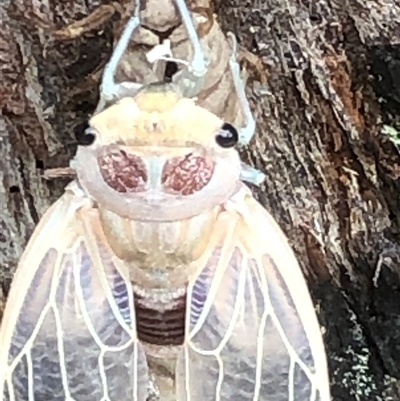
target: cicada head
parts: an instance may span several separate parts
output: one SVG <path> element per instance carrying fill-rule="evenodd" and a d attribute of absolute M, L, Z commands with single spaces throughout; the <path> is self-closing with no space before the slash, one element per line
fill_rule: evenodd
<path fill-rule="evenodd" d="M 236 129 L 208 111 L 196 105 L 194 100 L 185 98 L 170 84 L 152 84 L 143 88 L 134 97 L 126 97 L 93 117 L 90 122 L 87 134 L 93 136 L 92 144 L 79 147 L 73 166 L 76 170 L 79 183 L 84 191 L 100 206 L 127 218 L 139 220 L 168 221 L 189 218 L 226 201 L 237 189 L 241 167 L 239 156 L 234 147 L 239 137 Z"/>

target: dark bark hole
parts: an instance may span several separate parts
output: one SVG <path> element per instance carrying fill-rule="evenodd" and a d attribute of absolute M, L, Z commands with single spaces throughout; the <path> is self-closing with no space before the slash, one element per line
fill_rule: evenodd
<path fill-rule="evenodd" d="M 87 146 L 93 143 L 93 139 L 86 135 L 86 131 L 88 127 L 88 123 L 86 121 L 82 123 L 75 126 L 74 131 L 75 138 L 77 139 L 78 145 Z"/>
<path fill-rule="evenodd" d="M 258 52 L 259 50 L 258 42 L 257 42 L 256 38 L 253 37 L 251 41 L 252 50 Z"/>
<path fill-rule="evenodd" d="M 316 14 L 311 14 L 310 17 L 310 21 L 314 23 L 318 24 L 322 23 L 322 19 L 320 15 L 315 13 Z"/>
<path fill-rule="evenodd" d="M 36 169 L 43 170 L 44 168 L 44 162 L 41 160 L 36 160 Z"/>
<path fill-rule="evenodd" d="M 371 65 L 371 71 L 375 79 L 372 84 L 376 94 L 386 100 L 386 104 L 385 107 L 391 107 L 394 113 L 398 113 L 400 101 L 400 45 L 383 45 L 379 46 L 372 46 L 368 49 Z"/>
<path fill-rule="evenodd" d="M 75 104 L 74 110 L 77 112 L 80 112 L 86 114 L 92 113 L 94 109 L 94 107 L 93 103 L 85 100 L 82 101 Z"/>
<path fill-rule="evenodd" d="M 9 188 L 9 192 L 12 193 L 20 193 L 20 188 L 17 186 L 12 186 Z"/>
<path fill-rule="evenodd" d="M 173 26 L 165 31 L 161 32 L 162 31 L 158 31 L 144 24 L 142 25 L 141 25 L 144 29 L 148 30 L 158 36 L 160 43 L 169 38 L 173 32 L 177 27 L 178 26 Z"/>
<path fill-rule="evenodd" d="M 173 75 L 178 71 L 178 67 L 176 63 L 174 62 L 169 62 L 171 61 L 167 62 L 165 70 L 164 78 L 166 82 L 171 82 L 172 80 Z"/>

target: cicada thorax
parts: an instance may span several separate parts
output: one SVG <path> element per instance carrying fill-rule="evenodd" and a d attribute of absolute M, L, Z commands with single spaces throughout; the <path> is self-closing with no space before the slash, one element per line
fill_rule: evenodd
<path fill-rule="evenodd" d="M 177 284 L 181 282 L 179 277 L 186 273 L 187 266 L 202 254 L 208 243 L 209 236 L 221 210 L 220 205 L 213 209 L 205 211 L 201 214 L 188 219 L 165 222 L 139 221 L 121 217 L 117 214 L 106 209 L 99 208 L 100 216 L 105 233 L 114 252 L 121 259 L 131 264 L 137 265 L 145 274 L 146 278 L 140 279 L 143 285 L 158 287 Z M 165 273 L 166 277 L 160 277 L 158 271 Z M 168 281 L 165 280 L 168 275 Z"/>
<path fill-rule="evenodd" d="M 92 118 L 90 122 L 90 132 L 96 137 L 92 145 L 79 148 L 74 165 L 77 172 L 77 179 L 84 192 L 94 200 L 105 236 L 113 252 L 122 262 L 128 271 L 134 294 L 138 335 L 141 341 L 157 345 L 175 345 L 183 343 L 188 283 L 197 269 L 197 260 L 202 256 L 209 245 L 210 238 L 223 205 L 238 189 L 241 164 L 234 146 L 237 141 L 237 132 L 227 132 L 226 124 L 219 118 L 196 104 L 193 100 L 184 98 L 170 86 L 163 84 L 154 84 L 144 88 L 132 98 L 125 98 Z"/>
<path fill-rule="evenodd" d="M 197 270 L 197 260 L 202 256 L 209 245 L 210 237 L 221 210 L 219 206 L 189 219 L 167 222 L 136 221 L 124 218 L 108 210 L 100 208 L 99 213 L 103 229 L 110 246 L 115 254 L 127 267 L 134 295 L 138 335 L 140 340 L 149 344 L 161 346 L 173 346 L 182 344 L 184 340 L 184 332 L 186 309 L 187 286 L 190 278 Z"/>

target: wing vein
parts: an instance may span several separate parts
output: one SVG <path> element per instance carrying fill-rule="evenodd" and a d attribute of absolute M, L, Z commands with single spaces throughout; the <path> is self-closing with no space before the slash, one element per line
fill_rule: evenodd
<path fill-rule="evenodd" d="M 261 387 L 261 379 L 263 359 L 264 339 L 264 332 L 268 315 L 268 313 L 265 309 L 260 321 L 260 326 L 258 331 L 257 346 L 257 361 L 256 378 L 253 401 L 257 401 L 259 399 Z M 265 294 L 264 297 L 265 299 Z"/>
<path fill-rule="evenodd" d="M 219 370 L 219 374 L 216 389 L 216 394 L 217 400 L 215 401 L 220 401 L 221 397 L 221 392 L 224 374 L 224 367 L 223 362 L 219 354 L 218 355 L 217 353 L 216 358 L 218 362 Z"/>
<path fill-rule="evenodd" d="M 34 401 L 34 396 L 33 391 L 34 381 L 33 370 L 31 354 L 27 352 L 26 356 L 27 360 L 28 380 L 28 397 L 29 401 Z"/>
<path fill-rule="evenodd" d="M 287 338 L 279 320 L 276 315 L 274 311 L 272 303 L 269 297 L 269 294 L 267 280 L 265 272 L 262 268 L 260 272 L 264 286 L 267 295 L 264 298 L 265 304 L 269 306 L 271 312 L 270 315 L 273 322 L 285 346 L 289 353 L 291 360 L 292 364 L 292 359 L 300 366 L 312 384 L 312 387 L 314 384 L 315 376 L 299 357 L 297 353 Z M 262 266 L 262 263 L 258 262 L 256 266 Z"/>
<path fill-rule="evenodd" d="M 107 299 L 114 299 L 112 291 L 109 285 L 109 281 L 106 273 L 104 269 L 98 269 L 102 259 L 99 253 L 97 248 L 95 249 L 89 244 L 85 244 L 89 253 L 91 257 L 92 263 L 96 271 L 99 275 L 100 280 L 104 291 L 106 293 Z M 117 321 L 124 329 L 128 333 L 132 336 L 134 335 L 134 331 L 127 324 L 125 320 L 122 316 L 115 302 L 109 302 L 110 307 L 112 310 Z M 96 235 L 92 232 L 91 228 L 85 218 L 83 221 L 87 237 L 87 238 L 91 238 L 96 239 Z M 113 263 L 114 266 L 123 279 L 126 285 L 126 281 L 124 275 L 119 272 L 117 266 Z M 135 319 L 133 319 L 133 326 L 135 323 Z"/>
<path fill-rule="evenodd" d="M 294 360 L 292 359 L 290 359 L 289 373 L 288 382 L 289 390 L 288 388 L 289 400 L 287 401 L 294 401 L 294 371 L 295 367 Z"/>
<path fill-rule="evenodd" d="M 10 366 L 10 371 L 13 371 L 24 355 L 28 355 L 27 354 L 26 348 L 31 348 L 42 326 L 44 320 L 49 310 L 53 308 L 55 303 L 55 295 L 59 280 L 59 276 L 56 274 L 59 267 L 61 261 L 61 257 L 60 253 L 57 253 L 57 257 L 55 263 L 54 272 L 51 283 L 51 288 L 49 294 L 49 300 L 48 304 L 44 307 L 37 320 L 35 327 L 20 353 L 16 356 Z"/>
<path fill-rule="evenodd" d="M 16 368 L 17 364 L 21 361 L 22 357 L 27 355 L 27 351 L 24 349 L 29 348 L 31 348 L 32 345 L 35 340 L 37 335 L 40 330 L 44 320 L 47 313 L 52 307 L 50 303 L 43 309 L 43 310 L 41 314 L 39 315 L 38 322 L 36 325 L 34 330 L 33 330 L 31 335 L 27 341 L 26 341 L 22 351 L 14 358 L 13 362 L 9 365 L 11 373 L 15 368 Z"/>
<path fill-rule="evenodd" d="M 99 373 L 101 378 L 103 390 L 103 399 L 106 395 L 108 400 L 109 397 L 108 392 L 107 379 L 105 374 L 104 363 L 104 353 L 105 353 L 104 349 L 101 349 L 98 359 L 99 369 Z"/>
<path fill-rule="evenodd" d="M 275 313 L 271 312 L 271 318 L 274 323 L 277 330 L 286 348 L 291 356 L 294 360 L 302 369 L 312 384 L 313 383 L 315 378 L 314 375 L 299 357 L 297 353 L 292 346 L 288 340 L 284 331 L 280 323 L 278 318 L 276 317 Z M 272 304 L 270 303 L 271 308 L 273 311 L 272 307 Z"/>
<path fill-rule="evenodd" d="M 57 308 L 53 308 L 55 319 L 56 326 L 57 342 L 59 350 L 59 361 L 61 376 L 62 383 L 65 394 L 67 399 L 71 397 L 71 395 L 68 386 L 68 381 L 65 363 L 65 355 L 63 338 L 62 331 L 62 326 L 60 317 L 59 312 Z"/>
<path fill-rule="evenodd" d="M 75 269 L 75 278 L 76 290 L 78 295 L 78 301 L 81 311 L 83 317 L 86 323 L 86 326 L 91 335 L 98 346 L 105 351 L 121 351 L 127 348 L 131 345 L 131 342 L 128 342 L 120 346 L 110 346 L 103 343 L 100 339 L 92 325 L 90 317 L 83 299 L 83 292 L 80 281 L 79 266 L 77 263 Z M 127 326 L 123 324 L 123 327 L 131 336 L 132 339 L 134 335 L 131 330 L 127 330 Z M 115 309 L 112 306 L 113 302 L 109 302 L 110 306 L 114 313 Z M 122 326 L 121 321 L 117 319 L 118 323 Z"/>

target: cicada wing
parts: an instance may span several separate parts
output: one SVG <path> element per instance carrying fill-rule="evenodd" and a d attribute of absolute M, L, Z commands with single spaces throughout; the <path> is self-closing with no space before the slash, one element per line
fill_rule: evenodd
<path fill-rule="evenodd" d="M 284 235 L 272 218 L 253 198 L 243 201 L 243 213 L 240 217 L 229 211 L 220 221 L 232 221 L 231 226 L 220 222 L 215 229 L 221 232 L 212 239 L 215 245 L 204 261 L 202 269 L 189 286 L 185 345 L 178 358 L 177 371 L 177 389 L 179 401 L 217 400 L 222 401 L 330 401 L 326 356 L 320 329 L 306 283 L 295 257 Z"/>
<path fill-rule="evenodd" d="M 0 384 L 4 401 L 41 401 L 46 400 L 103 401 L 146 401 L 148 380 L 146 358 L 136 336 L 134 306 L 130 284 L 123 266 L 110 250 L 100 225 L 97 211 L 90 206 L 86 200 L 68 191 L 47 212 L 37 227 L 22 257 L 14 279 L 5 311 L 1 329 Z"/>

